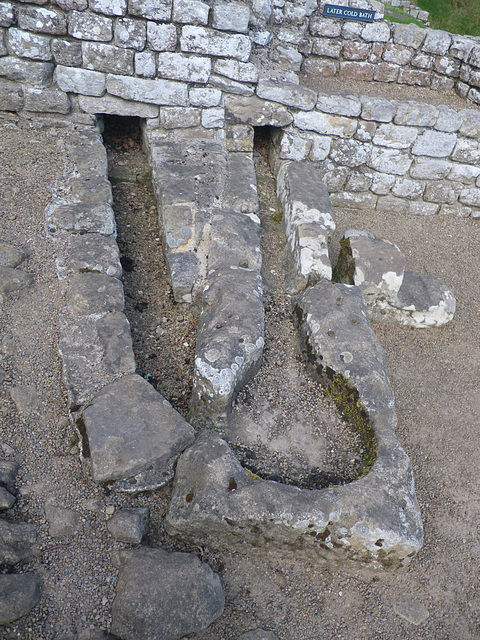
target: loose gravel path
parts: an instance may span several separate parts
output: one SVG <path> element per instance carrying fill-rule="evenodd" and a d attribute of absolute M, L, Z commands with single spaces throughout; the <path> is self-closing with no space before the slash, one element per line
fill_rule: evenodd
<path fill-rule="evenodd" d="M 338 229 L 334 244 L 347 227 L 358 227 L 397 243 L 407 257 L 407 268 L 441 277 L 457 296 L 457 315 L 452 323 L 440 329 L 418 331 L 386 325 L 374 327 L 386 351 L 390 379 L 397 397 L 398 437 L 411 457 L 425 528 L 425 547 L 405 572 L 373 573 L 358 567 L 343 568 L 299 562 L 285 555 L 257 551 L 245 556 L 195 548 L 200 557 L 222 574 L 227 600 L 225 612 L 209 629 L 191 637 L 200 640 L 235 640 L 242 632 L 259 627 L 273 630 L 281 640 L 354 639 L 477 639 L 480 635 L 479 533 L 480 511 L 480 452 L 478 426 L 480 422 L 480 368 L 478 248 L 480 244 L 480 221 L 447 217 L 419 218 L 342 210 L 333 213 Z M 67 419 L 67 406 L 57 349 L 58 314 L 62 306 L 61 283 L 57 281 L 54 262 L 63 247 L 46 239 L 43 212 L 53 186 L 72 170 L 64 152 L 65 128 L 10 117 L 0 119 L 0 236 L 30 253 L 22 267 L 35 275 L 34 286 L 11 297 L 1 311 L 1 446 L 4 456 L 21 462 L 18 482 L 20 494 L 11 520 L 32 522 L 37 527 L 39 555 L 29 568 L 42 575 L 43 597 L 29 616 L 1 630 L 5 640 L 96 640 L 108 625 L 116 578 L 115 551 L 122 546 L 107 534 L 106 519 L 122 505 L 151 507 L 152 523 L 146 543 L 174 548 L 174 543 L 163 533 L 161 524 L 168 498 L 168 488 L 152 496 L 124 497 L 103 491 L 91 482 L 87 466 L 79 461 L 73 431 Z M 64 538 L 52 538 L 44 509 L 49 500 L 80 513 L 78 534 Z M 11 398 L 12 387 L 34 387 L 36 394 L 24 394 L 25 401 L 18 411 Z"/>

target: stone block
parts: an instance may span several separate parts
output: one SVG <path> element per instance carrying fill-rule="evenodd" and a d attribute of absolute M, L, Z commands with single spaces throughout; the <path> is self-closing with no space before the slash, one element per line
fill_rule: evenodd
<path fill-rule="evenodd" d="M 459 130 L 464 120 L 462 116 L 462 112 L 459 112 L 444 105 L 440 105 L 438 108 L 438 118 L 434 127 L 436 130 L 448 133 L 454 133 Z"/>
<path fill-rule="evenodd" d="M 449 180 L 459 182 L 465 184 L 469 184 L 474 182 L 474 180 L 480 176 L 480 167 L 475 165 L 465 164 L 452 163 L 450 173 L 449 171 L 448 178 Z"/>
<path fill-rule="evenodd" d="M 65 13 L 54 9 L 47 9 L 43 7 L 26 6 L 20 8 L 18 12 L 18 26 L 22 29 L 30 31 L 59 35 L 67 34 L 67 23 Z"/>
<path fill-rule="evenodd" d="M 258 214 L 258 200 L 256 182 L 256 177 L 254 163 L 251 155 L 244 153 L 229 153 L 227 157 L 227 173 L 222 201 L 222 208 L 226 210 L 231 210 L 239 213 L 254 214 Z"/>
<path fill-rule="evenodd" d="M 397 197 L 404 198 L 414 199 L 422 197 L 425 189 L 425 184 L 422 182 L 418 182 L 405 177 L 397 177 L 391 191 L 393 195 Z"/>
<path fill-rule="evenodd" d="M 341 54 L 342 48 L 341 44 L 336 40 L 332 38 L 315 38 L 313 41 L 312 51 L 313 55 L 322 57 L 326 57 L 335 59 L 339 59 Z"/>
<path fill-rule="evenodd" d="M 407 211 L 407 201 L 401 198 L 397 198 L 391 195 L 380 195 L 377 202 L 376 210 L 380 212 L 389 214 L 393 212 L 400 214 L 405 214 Z"/>
<path fill-rule="evenodd" d="M 351 78 L 355 78 L 359 80 L 368 82 L 373 80 L 375 66 L 368 62 L 345 61 L 340 63 L 340 67 L 339 69 L 340 75 Z"/>
<path fill-rule="evenodd" d="M 62 91 L 42 87 L 26 87 L 24 95 L 25 99 L 25 110 L 34 112 L 57 113 L 66 115 L 70 113 L 71 107 L 69 97 Z"/>
<path fill-rule="evenodd" d="M 12 111 L 17 112 L 22 110 L 24 105 L 24 93 L 22 85 L 11 80 L 0 78 L 0 101 L 1 109 L 7 111 Z"/>
<path fill-rule="evenodd" d="M 351 192 L 365 192 L 369 190 L 372 183 L 372 177 L 371 173 L 363 173 L 361 170 L 356 172 L 351 172 L 347 180 L 346 187 L 346 191 Z"/>
<path fill-rule="evenodd" d="M 463 163 L 476 165 L 480 162 L 480 142 L 476 140 L 472 139 L 459 138 L 452 154 L 452 159 Z"/>
<path fill-rule="evenodd" d="M 13 4 L 9 2 L 0 2 L 0 27 L 9 27 L 14 24 L 15 18 L 15 13 Z"/>
<path fill-rule="evenodd" d="M 201 125 L 207 129 L 223 128 L 225 120 L 225 113 L 224 108 L 220 107 L 214 107 L 210 108 L 202 109 L 201 119 Z"/>
<path fill-rule="evenodd" d="M 226 136 L 225 141 L 227 152 L 253 152 L 254 140 L 254 128 L 248 125 L 236 124 L 238 125 L 231 125 L 226 127 Z"/>
<path fill-rule="evenodd" d="M 85 68 L 106 73 L 124 74 L 129 75 L 133 74 L 133 60 L 134 54 L 132 50 L 118 47 L 113 45 L 96 42 L 82 42 L 82 48 L 83 64 Z"/>
<path fill-rule="evenodd" d="M 103 41 L 107 42 L 111 40 L 113 36 L 113 22 L 112 18 L 107 17 L 95 14 L 87 13 L 76 11 L 72 11 L 69 17 L 68 26 L 68 33 L 75 38 L 88 41 Z"/>
<path fill-rule="evenodd" d="M 410 158 L 409 154 L 403 151 L 394 149 L 378 148 L 374 147 L 370 158 L 367 162 L 367 165 L 373 169 L 390 174 L 399 175 L 405 175 L 408 171 L 412 163 L 412 159 Z"/>
<path fill-rule="evenodd" d="M 371 193 L 365 193 L 349 192 L 341 190 L 331 194 L 332 207 L 342 207 L 357 210 L 372 210 L 376 208 L 377 202 L 377 197 Z"/>
<path fill-rule="evenodd" d="M 216 59 L 213 66 L 215 73 L 225 76 L 239 82 L 249 82 L 254 83 L 258 81 L 259 72 L 256 66 L 252 63 L 243 63 L 236 60 L 222 59 Z"/>
<path fill-rule="evenodd" d="M 314 162 L 319 162 L 325 160 L 328 156 L 331 146 L 331 139 L 329 136 L 315 135 L 309 134 L 312 140 L 312 144 L 309 158 Z"/>
<path fill-rule="evenodd" d="M 342 49 L 342 56 L 344 60 L 355 61 L 365 61 L 368 57 L 371 51 L 371 45 L 367 43 L 363 42 L 353 41 L 346 41 Z"/>
<path fill-rule="evenodd" d="M 149 21 L 147 23 L 147 43 L 149 47 L 155 51 L 175 51 L 177 40 L 177 34 L 176 27 L 172 24 L 161 24 Z"/>
<path fill-rule="evenodd" d="M 359 120 L 358 123 L 357 129 L 354 135 L 354 138 L 362 142 L 371 142 L 375 134 L 377 127 L 377 123 L 370 121 L 365 121 Z"/>
<path fill-rule="evenodd" d="M 403 45 L 397 45 L 393 43 L 385 45 L 384 51 L 382 57 L 386 62 L 392 63 L 398 65 L 404 65 L 409 64 L 413 56 L 414 52 L 411 48 Z"/>
<path fill-rule="evenodd" d="M 146 23 L 142 20 L 127 18 L 118 18 L 114 24 L 114 42 L 117 47 L 122 47 L 134 49 L 140 51 L 144 49 L 146 41 Z"/>
<path fill-rule="evenodd" d="M 247 33 L 250 16 L 250 11 L 248 7 L 239 3 L 233 2 L 228 3 L 215 3 L 213 10 L 213 20 L 212 25 L 214 29 L 237 32 L 238 33 Z"/>
<path fill-rule="evenodd" d="M 446 55 L 452 42 L 451 35 L 445 31 L 429 29 L 425 29 L 426 36 L 422 46 L 422 50 L 427 53 L 438 55 Z"/>
<path fill-rule="evenodd" d="M 208 21 L 210 8 L 207 3 L 196 0 L 174 0 L 173 5 L 173 21 L 183 24 L 203 25 L 207 25 Z"/>
<path fill-rule="evenodd" d="M 239 34 L 222 33 L 209 28 L 186 25 L 182 29 L 180 44 L 183 52 L 200 54 L 218 57 L 224 57 L 237 59 L 246 63 L 250 57 L 251 47 L 251 42 L 247 35 Z"/>
<path fill-rule="evenodd" d="M 456 204 L 462 185 L 453 183 L 449 180 L 442 181 L 438 181 L 433 181 L 428 184 L 425 191 L 424 199 L 429 202 L 444 204 Z"/>
<path fill-rule="evenodd" d="M 188 107 L 165 107 L 160 110 L 160 122 L 165 129 L 181 129 L 200 126 L 201 121 L 201 113 L 199 109 Z"/>
<path fill-rule="evenodd" d="M 53 58 L 50 47 L 51 38 L 48 36 L 36 34 L 13 27 L 8 30 L 8 51 L 21 58 L 26 58 L 41 61 L 49 61 Z"/>
<path fill-rule="evenodd" d="M 409 172 L 411 177 L 423 179 L 433 179 L 438 180 L 445 179 L 448 175 L 452 167 L 452 163 L 445 160 L 439 160 L 422 157 L 417 157 L 411 167 Z"/>
<path fill-rule="evenodd" d="M 115 235 L 116 231 L 115 221 L 113 211 L 110 205 L 104 204 L 73 203 L 71 204 L 57 204 L 53 203 L 47 207 L 45 212 L 47 221 L 47 227 L 50 234 L 69 233 L 99 233 L 106 236 Z"/>
<path fill-rule="evenodd" d="M 167 253 L 167 265 L 172 285 L 172 290 L 175 302 L 184 303 L 189 303 L 193 302 L 196 295 L 196 289 L 198 284 L 201 280 L 200 265 L 197 254 L 189 250 L 178 252 L 171 252 Z"/>
<path fill-rule="evenodd" d="M 148 507 L 140 507 L 129 509 L 122 509 L 116 512 L 107 522 L 107 528 L 109 532 L 116 540 L 129 544 L 140 545 L 144 535 L 145 535 L 149 513 Z"/>
<path fill-rule="evenodd" d="M 312 57 L 304 60 L 302 69 L 305 74 L 323 77 L 335 77 L 339 72 L 339 63 L 337 60 L 333 60 L 321 58 Z"/>
<path fill-rule="evenodd" d="M 0 266 L 5 267 L 14 268 L 20 265 L 26 257 L 26 254 L 18 248 L 8 243 L 0 241 Z M 0 485 L 4 485 L 5 483 L 3 474 L 2 461 L 0 461 Z"/>
<path fill-rule="evenodd" d="M 83 11 L 88 8 L 88 0 L 55 0 L 54 3 L 62 9 L 68 12 L 73 11 L 71 10 Z M 41 2 L 37 2 L 34 4 L 47 4 L 43 0 Z"/>
<path fill-rule="evenodd" d="M 477 216 L 473 216 L 472 214 L 474 210 L 473 209 L 457 203 L 453 205 L 446 205 L 444 204 L 440 206 L 439 215 L 453 215 L 457 217 L 463 218 L 468 217 L 472 215 L 472 217 L 479 217 Z"/>
<path fill-rule="evenodd" d="M 322 278 L 331 279 L 332 270 L 328 254 L 328 239 L 335 229 L 335 225 L 331 215 L 331 203 L 326 189 L 320 178 L 318 171 L 309 162 L 294 162 L 283 164 L 277 175 L 277 196 L 282 206 L 287 238 L 299 276 L 307 282 L 312 282 Z"/>
<path fill-rule="evenodd" d="M 72 42 L 67 40 L 57 39 L 53 39 L 51 45 L 52 53 L 56 64 L 65 67 L 78 67 L 82 65 L 82 46 L 80 42 Z"/>
<path fill-rule="evenodd" d="M 372 142 L 376 145 L 393 149 L 408 149 L 415 141 L 418 134 L 418 130 L 416 127 L 402 126 L 391 124 L 383 124 L 377 128 Z"/>
<path fill-rule="evenodd" d="M 390 23 L 386 21 L 379 22 L 375 22 L 368 24 L 366 24 L 361 34 L 362 39 L 367 42 L 388 42 L 391 38 L 391 34 Z"/>
<path fill-rule="evenodd" d="M 395 183 L 395 176 L 386 174 L 380 172 L 375 174 L 374 172 L 371 187 L 371 191 L 378 195 L 384 195 L 388 194 Z"/>
<path fill-rule="evenodd" d="M 220 75 L 211 74 L 209 84 L 227 94 L 232 94 L 245 97 L 254 95 L 254 88 L 251 86 L 243 83 L 237 82 Z"/>
<path fill-rule="evenodd" d="M 451 78 L 459 78 L 460 62 L 456 60 L 452 60 L 450 56 L 443 56 L 435 59 L 433 67 L 435 71 L 439 73 L 447 76 Z"/>
<path fill-rule="evenodd" d="M 92 11 L 102 14 L 110 16 L 125 16 L 127 9 L 127 0 L 89 0 L 89 6 Z"/>
<path fill-rule="evenodd" d="M 260 245 L 260 221 L 255 215 L 221 210 L 216 210 L 212 213 L 208 254 L 208 271 L 235 267 L 253 270 L 260 272 L 262 260 Z"/>
<path fill-rule="evenodd" d="M 265 101 L 253 96 L 250 98 L 240 98 L 228 96 L 225 99 L 225 115 L 227 123 L 236 124 L 247 124 L 251 126 L 262 126 L 285 127 L 292 123 L 293 117 L 290 112 L 285 107 L 274 102 Z"/>
<path fill-rule="evenodd" d="M 465 205 L 470 206 L 480 207 L 480 188 L 466 188 L 461 190 L 459 198 L 460 202 Z"/>
<path fill-rule="evenodd" d="M 0 575 L 0 625 L 7 625 L 22 617 L 26 616 L 40 600 L 41 586 L 41 578 L 33 573 L 29 572 L 18 574 L 4 574 Z"/>
<path fill-rule="evenodd" d="M 425 201 L 421 200 L 414 200 L 407 203 L 407 213 L 411 215 L 427 216 L 435 215 L 439 212 L 440 206 L 434 203 L 429 203 Z"/>
<path fill-rule="evenodd" d="M 66 67 L 59 65 L 55 71 L 55 79 L 60 89 L 65 92 L 70 92 L 93 96 L 103 96 L 106 86 L 106 79 L 104 74 L 99 72 L 70 67 Z"/>
<path fill-rule="evenodd" d="M 316 36 L 334 38 L 338 38 L 341 33 L 342 24 L 341 21 L 332 20 L 318 15 L 313 15 L 310 21 L 309 28 L 311 35 Z"/>
<path fill-rule="evenodd" d="M 312 111 L 307 113 L 299 112 L 294 115 L 294 123 L 299 129 L 313 131 L 319 134 L 333 136 L 339 136 L 344 138 L 348 138 L 353 136 L 357 128 L 357 122 L 355 119 Z"/>
<path fill-rule="evenodd" d="M 428 72 L 405 69 L 401 68 L 399 73 L 398 80 L 398 84 L 405 84 L 425 87 L 429 87 L 432 81 L 432 75 Z"/>
<path fill-rule="evenodd" d="M 167 106 L 186 106 L 188 103 L 188 92 L 186 84 L 174 81 L 159 79 L 145 79 L 126 76 L 107 75 L 107 91 L 111 94 L 129 100 Z"/>
<path fill-rule="evenodd" d="M 30 562 L 33 558 L 35 554 L 36 533 L 33 525 L 23 523 L 19 524 L 12 523 L 0 518 L 0 565 L 11 567 L 21 562 Z"/>
<path fill-rule="evenodd" d="M 409 102 L 398 102 L 396 105 L 396 113 L 393 122 L 398 125 L 407 125 L 419 127 L 433 127 L 436 123 L 439 116 L 439 112 L 437 107 L 423 103 Z"/>
<path fill-rule="evenodd" d="M 418 156 L 426 156 L 434 158 L 444 158 L 449 156 L 455 147 L 457 142 L 457 136 L 453 133 L 446 133 L 437 131 L 427 130 L 419 135 L 412 148 L 412 154 Z"/>
<path fill-rule="evenodd" d="M 111 277 L 102 273 L 97 273 L 88 272 L 74 274 L 69 280 L 66 292 L 66 297 L 65 308 L 72 317 L 77 318 L 81 316 L 89 316 L 102 314 L 108 312 L 116 311 L 120 312 L 124 310 L 124 301 L 123 286 L 119 279 Z"/>
<path fill-rule="evenodd" d="M 480 114 L 478 110 L 472 109 L 464 109 L 459 112 L 458 116 L 461 117 L 462 121 L 459 131 L 459 133 L 469 138 L 480 138 Z"/>
<path fill-rule="evenodd" d="M 348 96 L 334 93 L 336 94 L 319 95 L 316 107 L 318 111 L 331 114 L 352 117 L 357 117 L 361 114 L 362 105 L 359 99 L 353 96 Z"/>
<path fill-rule="evenodd" d="M 220 579 L 206 563 L 202 563 L 195 555 L 183 553 L 169 553 L 161 549 L 142 547 L 129 554 L 120 570 L 115 599 L 112 608 L 112 633 L 125 640 L 175 640 L 207 628 L 223 612 L 225 599 Z"/>
<path fill-rule="evenodd" d="M 211 68 L 212 64 L 210 58 L 198 56 L 189 56 L 179 53 L 171 53 L 166 52 L 158 54 L 158 76 L 170 79 L 188 82 L 203 83 L 207 83 L 210 76 Z"/>
<path fill-rule="evenodd" d="M 148 19 L 156 21 L 170 21 L 172 14 L 172 0 L 128 0 L 128 13 L 143 18 L 148 17 Z"/>
<path fill-rule="evenodd" d="M 92 465 L 92 475 L 95 482 L 109 482 L 130 479 L 130 483 L 119 483 L 118 488 L 125 490 L 130 484 L 130 491 L 139 491 L 159 487 L 169 481 L 173 474 L 173 466 L 178 456 L 194 439 L 194 430 L 148 382 L 137 374 L 122 376 L 104 387 L 93 398 L 81 415 L 88 441 Z"/>
<path fill-rule="evenodd" d="M 90 273 L 105 274 L 111 277 L 120 278 L 122 274 L 118 245 L 112 236 L 106 237 L 99 234 L 91 233 L 80 235 L 74 235 L 69 238 L 66 247 L 66 256 L 57 259 L 56 264 L 57 274 L 59 278 L 63 279 L 77 273 Z"/>
<path fill-rule="evenodd" d="M 143 52 L 136 52 L 134 60 L 135 68 L 135 75 L 148 78 L 155 78 L 157 74 L 156 57 L 156 53 L 149 51 Z"/>
<path fill-rule="evenodd" d="M 257 96 L 266 100 L 276 102 L 305 111 L 309 111 L 313 109 L 317 100 L 317 94 L 313 91 L 302 87 L 291 82 L 266 80 L 260 80 L 257 86 Z"/>
<path fill-rule="evenodd" d="M 362 96 L 360 99 L 362 104 L 361 118 L 365 120 L 371 120 L 379 122 L 388 123 L 392 121 L 396 112 L 396 106 L 387 100 L 382 98 L 374 98 L 366 96 Z"/>
<path fill-rule="evenodd" d="M 212 88 L 192 87 L 189 91 L 189 101 L 192 106 L 205 107 L 215 107 L 219 105 L 221 100 L 222 94 L 220 90 Z"/>
<path fill-rule="evenodd" d="M 45 516 L 49 525 L 49 535 L 54 538 L 61 538 L 66 536 L 70 536 L 78 534 L 81 528 L 80 523 L 80 515 L 77 511 L 70 509 L 57 506 L 53 501 L 48 501 L 45 505 Z"/>
<path fill-rule="evenodd" d="M 213 270 L 208 274 L 202 300 L 202 309 L 197 332 L 193 389 L 190 403 L 192 424 L 204 424 L 218 429 L 225 425 L 234 399 L 237 393 L 257 371 L 261 360 L 264 342 L 264 324 L 261 275 L 256 271 L 239 268 Z"/>
<path fill-rule="evenodd" d="M 30 273 L 14 268 L 0 266 L 0 307 L 9 295 L 22 289 L 31 286 L 33 282 L 33 277 Z"/>
<path fill-rule="evenodd" d="M 84 112 L 91 114 L 99 114 L 103 113 L 107 114 L 123 116 L 128 116 L 144 118 L 156 118 L 159 114 L 159 107 L 156 105 L 130 101 L 107 95 L 100 98 L 94 97 L 82 96 L 78 96 L 79 106 Z"/>
<path fill-rule="evenodd" d="M 290 130 L 286 129 L 275 131 L 272 137 L 272 140 L 275 147 L 275 152 L 278 158 L 296 161 L 305 160 L 309 155 L 312 144 L 312 141 L 309 135 L 300 135 L 295 129 L 291 128 Z"/>
<path fill-rule="evenodd" d="M 75 319 L 65 316 L 61 319 L 59 350 L 62 359 L 63 377 L 72 409 L 78 410 L 78 408 L 88 402 L 107 384 L 125 375 L 135 373 L 135 359 L 133 351 L 129 324 L 123 312 L 114 311 L 94 316 L 81 316 Z"/>
<path fill-rule="evenodd" d="M 368 162 L 369 159 L 372 152 L 372 145 L 355 140 L 333 139 L 329 156 L 332 160 L 340 165 L 347 166 L 351 168 L 358 167 Z"/>
<path fill-rule="evenodd" d="M 421 53 L 415 56 L 411 61 L 411 65 L 415 68 L 419 68 L 425 70 L 430 70 L 433 66 L 434 60 L 434 56 Z"/>

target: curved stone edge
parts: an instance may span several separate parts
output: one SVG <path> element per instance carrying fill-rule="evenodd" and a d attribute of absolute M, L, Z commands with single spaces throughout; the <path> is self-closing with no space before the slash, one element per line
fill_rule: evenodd
<path fill-rule="evenodd" d="M 322 281 L 298 297 L 298 303 L 305 337 L 312 351 L 324 367 L 349 379 L 356 388 L 372 424 L 377 454 L 372 466 L 364 477 L 347 485 L 311 491 L 274 482 L 253 479 L 241 466 L 228 444 L 215 433 L 207 431 L 200 435 L 194 445 L 183 454 L 178 461 L 172 496 L 165 523 L 168 533 L 199 543 L 238 549 L 246 553 L 251 546 L 289 549 L 309 559 L 352 560 L 363 562 L 373 567 L 397 567 L 407 565 L 423 545 L 423 526 L 415 492 L 411 462 L 395 436 L 396 418 L 393 393 L 387 377 L 383 352 L 367 320 L 364 300 L 358 288 Z M 343 323 L 349 325 L 353 312 L 355 316 L 356 337 L 360 345 L 358 352 L 345 351 L 341 339 L 331 351 L 324 346 L 324 339 L 319 334 L 321 323 L 327 340 L 340 338 Z M 333 305 L 333 318 L 329 311 L 328 293 L 341 299 L 346 296 L 346 303 L 339 312 Z"/>

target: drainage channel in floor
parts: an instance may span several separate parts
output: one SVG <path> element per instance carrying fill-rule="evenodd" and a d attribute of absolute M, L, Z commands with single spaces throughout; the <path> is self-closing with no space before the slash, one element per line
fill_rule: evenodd
<path fill-rule="evenodd" d="M 117 240 L 120 251 L 125 295 L 125 312 L 130 324 L 137 369 L 137 373 L 146 379 L 185 417 L 187 412 L 192 383 L 196 329 L 198 313 L 195 307 L 174 303 L 162 248 L 161 232 L 159 226 L 156 200 L 152 184 L 148 160 L 142 148 L 141 122 L 139 118 L 111 116 L 103 116 L 103 137 L 108 156 L 109 178 L 112 185 L 114 210 L 117 227 Z"/>
<path fill-rule="evenodd" d="M 243 465 L 260 477 L 309 489 L 315 489 L 351 482 L 363 473 L 365 452 L 360 435 L 338 414 L 332 401 L 327 397 L 318 375 L 302 350 L 292 311 L 292 299 L 287 292 L 290 288 L 288 258 L 285 233 L 276 193 L 276 187 L 267 158 L 271 132 L 267 126 L 256 129 L 254 154 L 261 223 L 262 273 L 264 288 L 265 322 L 265 344 L 262 364 L 256 376 L 238 395 L 231 417 L 227 437 Z"/>
<path fill-rule="evenodd" d="M 260 208 L 265 314 L 265 346 L 262 365 L 257 375 L 238 395 L 225 436 L 246 468 L 261 477 L 309 489 L 315 489 L 351 482 L 362 474 L 365 453 L 360 436 L 337 412 L 333 403 L 325 395 L 320 379 L 302 351 L 292 312 L 292 299 L 287 292 L 290 287 L 285 235 L 275 191 L 275 182 L 266 159 L 270 133 L 269 128 L 257 128 L 254 152 Z M 127 317 L 130 323 L 138 373 L 148 380 L 183 416 L 187 415 L 192 383 L 198 310 L 194 306 L 174 303 L 162 248 L 156 201 L 150 175 L 148 160 L 143 151 L 140 119 L 105 115 L 103 137 L 107 151 L 122 265 Z"/>

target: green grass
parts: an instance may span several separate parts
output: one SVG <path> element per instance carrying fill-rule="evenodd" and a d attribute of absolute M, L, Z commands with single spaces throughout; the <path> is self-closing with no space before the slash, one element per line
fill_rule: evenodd
<path fill-rule="evenodd" d="M 391 15 L 385 14 L 385 19 L 389 20 L 390 22 L 394 22 L 404 24 L 408 24 L 412 23 L 422 28 L 426 28 L 426 25 L 420 21 L 406 13 L 405 13 L 398 7 L 394 7 L 387 3 L 383 3 L 386 10 L 395 13 L 395 15 Z"/>
<path fill-rule="evenodd" d="M 418 7 L 429 12 L 430 16 L 430 27 L 440 29 L 453 33 L 467 35 L 480 36 L 480 0 L 415 0 Z"/>

